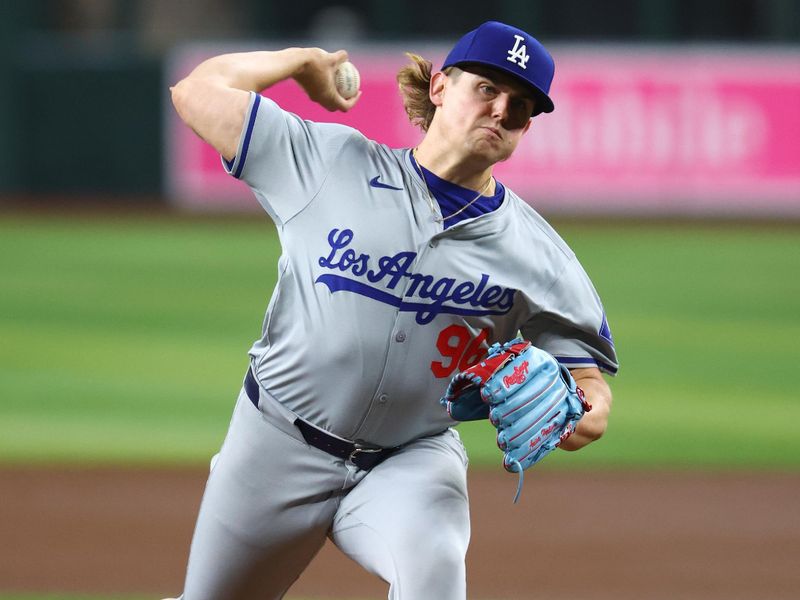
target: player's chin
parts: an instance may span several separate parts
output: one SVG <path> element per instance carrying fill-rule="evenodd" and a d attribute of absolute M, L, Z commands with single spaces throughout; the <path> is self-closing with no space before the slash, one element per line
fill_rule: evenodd
<path fill-rule="evenodd" d="M 474 140 L 474 145 L 475 149 L 485 153 L 508 158 L 512 153 L 518 142 L 514 137 L 508 134 L 501 136 L 484 129 Z"/>
<path fill-rule="evenodd" d="M 507 160 L 511 155 L 514 149 L 509 147 L 505 144 L 485 143 L 478 142 L 473 149 L 475 154 L 481 157 L 488 163 L 493 164 Z"/>

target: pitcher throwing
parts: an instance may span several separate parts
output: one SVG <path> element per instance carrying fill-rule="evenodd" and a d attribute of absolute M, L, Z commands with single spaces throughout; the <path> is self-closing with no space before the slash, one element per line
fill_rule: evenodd
<path fill-rule="evenodd" d="M 397 76 L 409 120 L 427 132 L 417 148 L 389 148 L 344 125 L 305 121 L 268 100 L 270 86 L 291 78 L 316 102 L 330 110 L 347 111 L 360 101 L 360 94 L 345 100 L 336 90 L 333 74 L 348 54 L 307 48 L 222 55 L 204 62 L 171 90 L 179 117 L 221 154 L 226 171 L 245 182 L 276 225 L 282 246 L 278 276 L 225 439 L 206 486 L 191 547 L 183 595 L 184 600 L 281 599 L 328 538 L 344 553 L 389 584 L 389 598 L 409 600 L 465 600 L 466 594 L 465 556 L 470 536 L 466 454 L 454 426 L 463 419 L 491 418 L 511 471 L 527 468 L 557 446 L 574 451 L 599 438 L 606 429 L 612 396 L 601 372 L 615 374 L 618 362 L 601 300 L 574 254 L 533 208 L 492 176 L 495 164 L 510 158 L 534 118 L 555 108 L 549 94 L 555 66 L 550 54 L 529 33 L 499 22 L 487 22 L 458 40 L 439 71 L 417 55 Z M 485 379 L 527 390 L 528 397 L 508 405 L 519 420 L 494 409 L 511 393 L 484 388 Z M 525 412 L 543 398 L 549 399 L 539 412 Z"/>

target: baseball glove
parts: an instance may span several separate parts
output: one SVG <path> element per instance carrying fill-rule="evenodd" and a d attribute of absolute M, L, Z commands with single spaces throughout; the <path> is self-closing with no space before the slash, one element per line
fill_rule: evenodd
<path fill-rule="evenodd" d="M 483 361 L 455 375 L 441 401 L 453 419 L 463 421 L 488 418 L 497 430 L 497 445 L 504 452 L 503 465 L 507 471 L 519 473 L 519 483 L 514 501 L 518 501 L 523 481 L 522 472 L 541 460 L 556 448 L 573 433 L 578 422 L 591 406 L 585 399 L 583 391 L 576 384 L 567 368 L 559 364 L 554 357 L 519 337 L 504 344 L 493 344 Z"/>

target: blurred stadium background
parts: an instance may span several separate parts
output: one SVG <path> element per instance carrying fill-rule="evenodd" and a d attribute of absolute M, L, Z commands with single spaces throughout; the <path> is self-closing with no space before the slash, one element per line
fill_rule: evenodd
<path fill-rule="evenodd" d="M 451 44 L 458 34 L 489 18 L 510 20 L 533 31 L 550 45 L 576 44 L 585 59 L 612 43 L 621 43 L 632 57 L 656 44 L 667 53 L 697 46 L 757 55 L 767 50 L 786 49 L 795 54 L 800 37 L 798 0 L 616 0 L 605 3 L 565 0 L 558 2 L 502 0 L 493 3 L 461 0 L 394 2 L 383 0 L 331 3 L 312 0 L 287 4 L 253 0 L 32 0 L 24 2 L 2 0 L 0 26 L 0 129 L 0 192 L 55 195 L 79 204 L 89 195 L 105 194 L 103 201 L 161 200 L 165 185 L 163 133 L 168 57 L 181 43 L 202 41 L 241 44 L 301 41 L 328 46 L 393 42 L 417 48 L 424 43 Z"/>
<path fill-rule="evenodd" d="M 800 489 L 800 397 L 794 384 L 800 349 L 800 0 L 421 1 L 277 2 L 266 0 L 0 0 L 0 540 L 0 599 L 68 598 L 66 591 L 109 598 L 156 591 L 121 575 L 92 585 L 86 550 L 50 531 L 47 479 L 55 488 L 88 469 L 132 470 L 131 482 L 149 467 L 199 473 L 222 439 L 249 345 L 258 332 L 279 252 L 273 228 L 244 187 L 223 174 L 217 158 L 174 119 L 167 86 L 204 57 L 222 51 L 301 44 L 347 48 L 362 71 L 366 96 L 350 115 L 323 114 L 288 85 L 273 91 L 284 106 L 312 118 L 332 118 L 357 126 L 385 144 L 412 145 L 415 138 L 393 93 L 393 74 L 408 49 L 438 59 L 460 34 L 491 18 L 508 21 L 533 32 L 556 57 L 555 112 L 539 121 L 500 178 L 529 196 L 575 249 L 604 299 L 622 360 L 610 433 L 587 452 L 550 458 L 541 470 L 554 474 L 682 472 L 740 474 L 766 489 Z M 667 586 L 661 595 L 621 588 L 615 597 L 790 598 L 800 582 L 788 569 L 779 583 L 760 571 L 762 595 L 751 595 L 729 582 L 696 580 L 713 591 L 683 595 Z M 800 530 L 789 528 L 777 544 L 740 522 L 722 537 L 763 550 L 767 545 L 790 559 L 800 553 Z M 476 468 L 498 469 L 491 436 L 477 426 L 463 429 Z M 25 532 L 23 507 L 37 506 L 46 547 Z M 797 496 L 764 493 L 775 515 L 791 514 Z M 185 538 L 171 546 L 177 570 L 185 559 Z M 37 582 L 35 561 L 52 568 Z M 59 564 L 75 575 L 59 584 Z"/>

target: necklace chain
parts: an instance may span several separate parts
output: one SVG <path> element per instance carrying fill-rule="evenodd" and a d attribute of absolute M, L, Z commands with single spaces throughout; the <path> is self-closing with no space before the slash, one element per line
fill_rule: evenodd
<path fill-rule="evenodd" d="M 456 216 L 465 210 L 483 196 L 489 188 L 492 181 L 492 176 L 490 175 L 486 183 L 474 198 L 456 211 L 445 217 L 438 218 L 434 203 L 434 199 L 422 170 L 422 167 L 416 158 L 416 147 L 412 151 L 412 156 L 416 165 L 426 190 L 427 198 L 429 205 L 435 221 L 441 223 Z"/>

